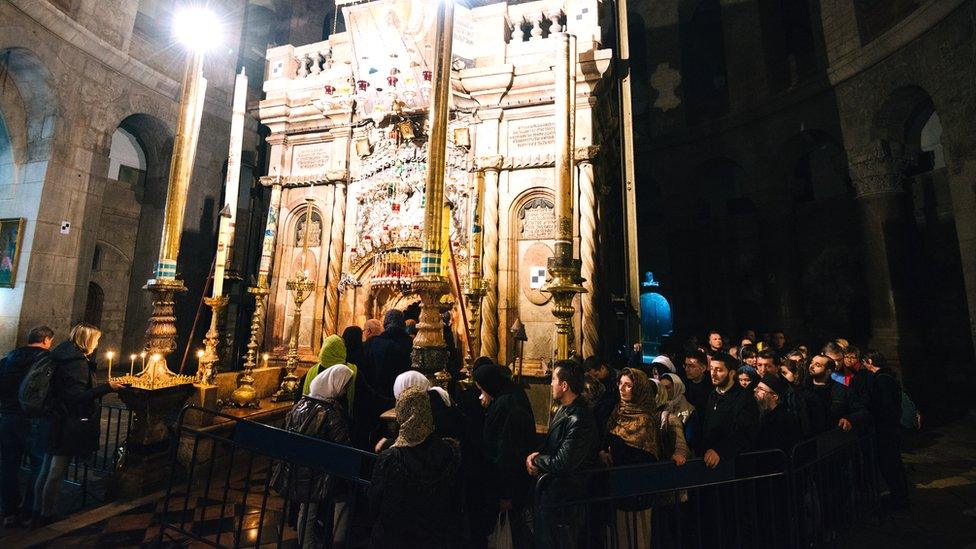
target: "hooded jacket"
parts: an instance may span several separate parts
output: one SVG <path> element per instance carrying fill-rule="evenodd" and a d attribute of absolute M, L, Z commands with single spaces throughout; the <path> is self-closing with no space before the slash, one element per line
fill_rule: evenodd
<path fill-rule="evenodd" d="M 42 357 L 48 354 L 48 350 L 33 346 L 26 346 L 12 350 L 0 360 L 0 415 L 23 415 L 23 410 L 19 404 L 18 393 L 20 384 L 32 365 Z"/>

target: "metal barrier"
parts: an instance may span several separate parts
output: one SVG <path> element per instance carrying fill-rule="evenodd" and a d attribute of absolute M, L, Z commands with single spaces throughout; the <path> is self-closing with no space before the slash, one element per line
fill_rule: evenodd
<path fill-rule="evenodd" d="M 159 543 L 166 537 L 177 543 L 194 541 L 215 547 L 281 545 L 286 542 L 313 546 L 314 521 L 324 516 L 329 532 L 340 537 L 340 516 L 347 518 L 354 514 L 356 487 L 368 485 L 375 454 L 332 443 L 198 407 L 188 406 L 180 414 L 170 480 L 161 511 Z M 184 421 L 189 410 L 197 417 L 213 419 L 207 427 L 189 426 Z"/>
<path fill-rule="evenodd" d="M 93 492 L 90 482 L 94 476 L 97 480 L 113 472 L 121 450 L 132 424 L 133 413 L 127 407 L 116 405 L 101 405 L 100 410 L 100 421 L 101 425 L 98 449 L 89 456 L 73 458 L 66 470 L 64 482 L 79 488 L 81 497 L 80 508 L 86 507 L 90 496 L 102 501 L 102 496 Z M 41 463 L 34 463 L 36 457 L 27 452 L 21 467 L 35 474 Z M 46 437 L 46 433 L 35 429 L 31 436 L 38 437 Z M 38 440 L 39 447 L 43 449 L 43 441 Z"/>
<path fill-rule="evenodd" d="M 743 547 L 751 546 L 774 547 L 788 544 L 789 535 L 788 523 L 784 522 L 782 528 L 766 529 L 766 517 L 788 507 L 789 480 L 787 457 L 780 450 L 743 454 L 734 460 L 722 461 L 716 468 L 708 468 L 701 459 L 690 460 L 680 467 L 669 461 L 578 472 L 568 478 L 545 474 L 537 481 L 535 496 L 536 506 L 533 524 L 534 538 L 538 547 Z"/>
<path fill-rule="evenodd" d="M 707 468 L 701 459 L 691 460 L 680 467 L 668 462 L 578 472 L 568 477 L 544 475 L 537 481 L 533 530 L 537 547 L 643 548 L 648 547 L 813 547 L 836 545 L 842 531 L 877 514 L 879 487 L 875 456 L 875 440 L 868 427 L 860 433 L 834 430 L 795 445 L 788 457 L 778 449 L 739 455 L 734 462 L 723 461 L 714 469 Z"/>

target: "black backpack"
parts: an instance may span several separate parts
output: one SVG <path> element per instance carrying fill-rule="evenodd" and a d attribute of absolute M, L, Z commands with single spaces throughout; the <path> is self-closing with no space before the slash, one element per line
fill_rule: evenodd
<path fill-rule="evenodd" d="M 51 383 L 56 365 L 48 353 L 33 363 L 20 384 L 18 392 L 18 400 L 25 414 L 30 417 L 43 417 L 50 407 L 49 398 Z"/>

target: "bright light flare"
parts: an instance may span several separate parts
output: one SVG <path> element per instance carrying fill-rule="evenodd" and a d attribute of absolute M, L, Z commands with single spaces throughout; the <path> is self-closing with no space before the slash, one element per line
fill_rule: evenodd
<path fill-rule="evenodd" d="M 196 6 L 183 9 L 176 13 L 173 20 L 173 33 L 177 40 L 191 50 L 203 52 L 213 49 L 221 43 L 222 37 L 222 26 L 220 20 L 211 10 L 201 6 Z"/>

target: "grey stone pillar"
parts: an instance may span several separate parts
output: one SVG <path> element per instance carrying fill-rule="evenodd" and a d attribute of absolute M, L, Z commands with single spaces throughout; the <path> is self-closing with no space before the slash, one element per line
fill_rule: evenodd
<path fill-rule="evenodd" d="M 913 347 L 908 306 L 910 283 L 908 268 L 910 264 L 910 240 L 911 212 L 909 198 L 905 191 L 905 171 L 911 161 L 903 143 L 877 140 L 850 153 L 850 170 L 856 193 L 862 242 L 862 261 L 871 325 L 871 346 L 879 349 L 894 361 L 902 362 Z"/>

